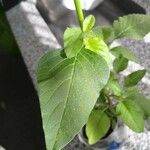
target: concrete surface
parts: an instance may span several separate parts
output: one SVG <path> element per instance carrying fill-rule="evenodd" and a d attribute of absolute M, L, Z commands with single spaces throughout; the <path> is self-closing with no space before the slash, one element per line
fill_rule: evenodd
<path fill-rule="evenodd" d="M 1 146 L 0 146 L 0 150 L 6 150 Z"/>
<path fill-rule="evenodd" d="M 28 2 L 23 2 L 7 12 L 7 17 L 11 26 L 12 30 L 13 31 L 19 47 L 21 51 L 21 53 L 28 68 L 28 70 L 33 81 L 35 84 L 35 73 L 37 62 L 42 55 L 48 51 L 56 48 L 60 47 L 55 37 L 48 27 L 47 25 L 36 8 L 34 2 L 30 1 Z"/>

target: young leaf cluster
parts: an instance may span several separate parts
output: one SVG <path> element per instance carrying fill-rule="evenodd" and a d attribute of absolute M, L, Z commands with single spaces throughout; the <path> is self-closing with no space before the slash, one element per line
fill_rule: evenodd
<path fill-rule="evenodd" d="M 93 144 L 106 135 L 110 128 L 114 127 L 114 123 L 119 118 L 131 129 L 136 132 L 142 132 L 144 129 L 144 119 L 150 115 L 149 107 L 150 103 L 139 91 L 136 86 L 138 83 L 144 76 L 146 72 L 145 70 L 139 70 L 130 74 L 124 78 L 124 83 L 120 82 L 118 78 L 119 73 L 127 68 L 129 61 L 137 62 L 137 58 L 132 51 L 125 47 L 121 46 L 110 48 L 110 44 L 116 39 L 124 37 L 136 39 L 142 39 L 150 30 L 150 16 L 142 15 L 130 15 L 120 18 L 111 26 L 103 27 L 99 26 L 94 28 L 95 20 L 94 16 L 88 15 L 81 24 L 81 28 L 74 27 L 72 28 L 67 28 L 64 34 L 64 48 L 51 51 L 44 55 L 39 62 L 37 72 L 37 77 L 42 114 L 44 131 L 46 140 L 47 150 L 61 150 L 66 144 L 72 140 L 75 135 L 79 133 L 83 126 L 86 124 L 86 133 L 88 138 L 89 144 Z"/>

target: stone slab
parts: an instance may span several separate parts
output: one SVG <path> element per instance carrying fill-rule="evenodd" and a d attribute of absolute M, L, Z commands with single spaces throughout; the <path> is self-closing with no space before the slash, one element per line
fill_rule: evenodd
<path fill-rule="evenodd" d="M 0 150 L 6 150 L 1 146 L 0 146 Z"/>
<path fill-rule="evenodd" d="M 34 84 L 36 83 L 36 79 L 35 74 L 36 70 L 36 66 L 39 59 L 43 54 L 52 49 L 59 48 L 60 46 L 57 41 L 55 37 L 45 22 L 36 8 L 34 2 L 32 1 L 28 1 L 26 2 L 22 2 L 18 5 L 7 12 L 7 17 L 9 21 L 10 25 L 15 37 L 27 67 Z"/>

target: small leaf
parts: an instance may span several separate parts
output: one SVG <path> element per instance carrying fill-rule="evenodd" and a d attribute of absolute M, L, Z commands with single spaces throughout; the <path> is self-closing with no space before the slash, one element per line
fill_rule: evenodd
<path fill-rule="evenodd" d="M 117 46 L 119 47 L 115 47 L 110 50 L 113 55 L 117 58 L 119 58 L 120 54 L 121 55 L 125 58 L 132 61 L 137 62 L 138 60 L 138 59 L 132 51 L 127 48 L 122 46 Z"/>
<path fill-rule="evenodd" d="M 111 91 L 112 91 L 114 95 L 119 96 L 121 95 L 122 91 L 122 89 L 117 79 L 112 79 L 114 80 L 109 80 L 108 85 L 107 85 Z"/>
<path fill-rule="evenodd" d="M 64 49 L 67 57 L 70 58 L 75 56 L 79 53 L 83 46 L 83 42 L 82 31 L 79 29 L 81 28 L 67 28 L 64 34 Z"/>
<path fill-rule="evenodd" d="M 150 31 L 150 16 L 148 15 L 138 14 L 134 14 L 132 15 L 128 15 L 123 17 L 119 17 L 119 20 L 116 20 L 113 24 L 114 35 L 115 37 L 113 38 L 117 39 L 115 38 L 120 38 L 125 37 L 133 39 L 143 39 L 145 35 L 149 33 Z"/>
<path fill-rule="evenodd" d="M 146 117 L 150 117 L 150 99 L 146 98 L 143 94 L 141 94 L 137 88 L 133 87 L 129 88 L 127 88 L 125 92 L 126 96 L 126 98 L 130 100 L 134 100 L 136 102 L 143 112 L 145 117 L 148 118 Z"/>
<path fill-rule="evenodd" d="M 93 28 L 90 32 L 84 33 L 84 38 L 83 36 L 84 40 L 83 39 L 85 47 L 86 48 L 94 52 L 99 53 L 101 52 L 99 51 L 107 51 L 108 53 L 108 47 L 105 42 L 104 43 L 102 31 L 100 27 L 95 27 L 97 28 Z"/>
<path fill-rule="evenodd" d="M 110 119 L 104 111 L 104 110 L 99 109 L 97 110 L 93 110 L 90 116 L 86 125 L 86 132 L 88 139 L 88 141 L 90 145 L 94 144 L 100 140 L 108 131 L 110 127 Z"/>
<path fill-rule="evenodd" d="M 121 55 L 120 56 L 120 57 L 115 59 L 113 65 L 114 69 L 116 72 L 117 73 L 118 73 L 126 69 L 128 65 L 128 60 Z"/>
<path fill-rule="evenodd" d="M 124 81 L 124 85 L 127 87 L 134 86 L 143 78 L 146 73 L 146 72 L 145 68 L 144 70 L 139 70 L 134 72 L 130 74 L 126 77 L 125 77 Z"/>
<path fill-rule="evenodd" d="M 141 110 L 135 102 L 136 101 L 125 100 L 121 102 L 117 105 L 116 112 L 121 115 L 119 115 L 123 122 L 130 128 L 134 131 L 137 132 L 143 132 L 144 130 L 144 123 L 143 114 Z"/>
<path fill-rule="evenodd" d="M 39 94 L 41 108 L 43 121 L 43 125 L 46 139 L 47 150 L 59 150 L 63 148 L 81 129 L 85 125 L 92 110 L 99 96 L 99 93 L 106 84 L 108 80 L 110 71 L 108 66 L 105 60 L 99 55 L 88 50 L 84 48 L 76 55 L 78 56 L 71 58 L 63 58 L 60 54 L 60 50 L 47 53 L 41 59 L 38 66 L 37 74 Z"/>
<path fill-rule="evenodd" d="M 86 17 L 83 23 L 83 32 L 87 32 L 91 30 L 95 24 L 95 17 L 92 15 L 90 15 Z"/>
<path fill-rule="evenodd" d="M 110 26 L 98 26 L 94 28 L 89 32 L 91 32 L 92 31 L 94 35 L 94 37 L 97 37 L 105 41 L 106 40 L 108 40 L 109 36 L 110 38 L 113 32 L 112 27 Z M 86 34 L 88 34 L 87 32 Z"/>
<path fill-rule="evenodd" d="M 111 26 L 103 26 L 105 27 L 101 27 L 101 28 L 103 35 L 103 39 L 104 41 L 108 39 L 108 38 L 112 36 L 113 31 Z"/>
<path fill-rule="evenodd" d="M 90 34 L 86 34 L 86 36 L 84 36 L 84 42 L 85 48 L 94 52 L 102 56 L 107 62 L 110 67 L 111 67 L 112 63 L 111 54 L 109 51 L 108 47 L 104 41 L 103 41 L 102 37 L 98 38 L 98 34 L 96 34 L 96 33 L 92 31 Z"/>

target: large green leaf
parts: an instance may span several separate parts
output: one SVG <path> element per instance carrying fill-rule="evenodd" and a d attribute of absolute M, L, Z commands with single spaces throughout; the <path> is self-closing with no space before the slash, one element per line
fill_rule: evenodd
<path fill-rule="evenodd" d="M 132 73 L 125 77 L 124 82 L 125 86 L 127 87 L 134 86 L 143 78 L 146 73 L 146 71 L 144 68 L 143 70 L 139 70 Z"/>
<path fill-rule="evenodd" d="M 113 25 L 114 32 L 114 36 L 116 36 L 113 38 L 120 38 L 125 37 L 135 39 L 143 39 L 144 36 L 150 32 L 150 17 L 149 15 L 137 14 L 132 14 L 134 15 L 129 15 L 122 17 L 119 18 L 119 20 L 115 21 Z"/>
<path fill-rule="evenodd" d="M 105 60 L 100 56 L 90 51 L 83 48 L 77 56 L 72 58 L 64 58 L 64 59 L 60 56 L 59 51 L 55 52 L 51 52 L 45 55 L 40 61 L 37 73 L 38 79 L 39 94 L 41 106 L 43 121 L 44 129 L 46 138 L 47 148 L 49 150 L 58 150 L 65 146 L 81 129 L 87 121 L 90 114 L 96 102 L 99 95 L 100 90 L 104 87 L 109 77 L 109 68 Z"/>
<path fill-rule="evenodd" d="M 117 46 L 119 47 L 115 47 L 110 50 L 113 55 L 117 58 L 119 58 L 120 54 L 121 55 L 125 58 L 132 61 L 137 62 L 138 60 L 138 59 L 134 53 L 130 50 L 128 48 L 121 46 Z"/>
<path fill-rule="evenodd" d="M 82 49 L 83 45 L 83 37 L 82 32 L 80 28 L 67 28 L 64 34 L 64 42 L 65 52 L 68 58 L 70 58 L 76 56 L 81 49 Z"/>
<path fill-rule="evenodd" d="M 94 144 L 100 140 L 108 131 L 110 127 L 110 119 L 105 112 L 105 108 L 103 109 L 93 110 L 90 116 L 89 117 L 88 121 L 86 125 L 86 134 L 88 138 L 88 141 L 90 145 Z"/>
<path fill-rule="evenodd" d="M 135 102 L 136 101 L 127 100 L 123 100 L 125 101 L 120 102 L 117 106 L 116 110 L 123 122 L 130 128 L 134 131 L 137 132 L 143 132 L 144 130 L 144 123 L 143 114 L 141 110 Z"/>

